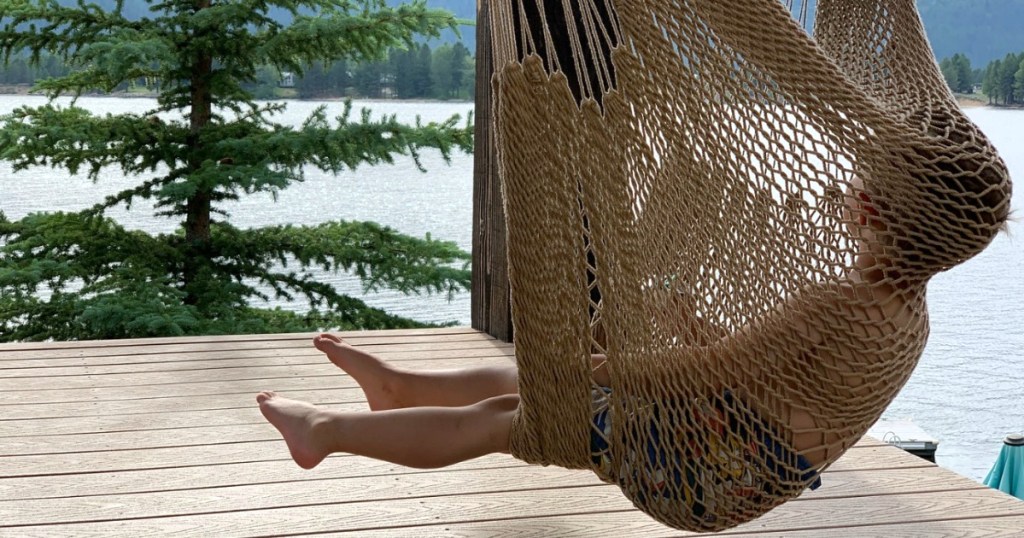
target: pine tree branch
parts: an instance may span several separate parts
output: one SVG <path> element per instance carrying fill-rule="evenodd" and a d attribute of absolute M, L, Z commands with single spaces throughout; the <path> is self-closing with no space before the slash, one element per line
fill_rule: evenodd
<path fill-rule="evenodd" d="M 51 0 L 0 0 L 0 48 L 6 61 L 13 52 L 28 50 L 36 63 L 43 51 L 60 56 L 66 60 L 72 57 L 77 50 L 84 45 L 101 39 L 103 35 L 112 31 L 142 28 L 142 23 L 131 21 L 121 16 L 120 11 L 109 12 L 91 3 L 73 7 L 63 7 Z"/>
<path fill-rule="evenodd" d="M 0 117 L 0 159 L 11 161 L 16 172 L 34 166 L 47 166 L 64 168 L 75 175 L 85 165 L 89 179 L 96 180 L 101 170 L 109 165 L 118 165 L 126 175 L 155 171 L 159 164 L 174 168 L 180 158 L 177 148 L 185 138 L 185 129 L 172 123 L 166 123 L 153 116 L 145 117 L 131 114 L 96 116 L 78 107 L 64 108 L 49 104 L 35 108 L 22 107 L 5 116 Z"/>
<path fill-rule="evenodd" d="M 114 338 L 192 332 L 200 318 L 195 310 L 182 305 L 174 268 L 180 264 L 180 254 L 162 238 L 124 229 L 109 219 L 92 217 L 82 213 L 32 214 L 15 223 L 0 217 L 0 341 L 57 339 Z"/>
<path fill-rule="evenodd" d="M 167 74 L 166 66 L 174 64 L 173 51 L 169 42 L 163 39 L 150 37 L 133 29 L 122 29 L 111 35 L 104 35 L 91 42 L 81 44 L 69 65 L 76 70 L 66 76 L 37 81 L 35 89 L 53 97 L 67 93 L 77 96 L 92 90 L 111 92 L 123 84 L 140 80 L 154 81 L 163 79 Z"/>
<path fill-rule="evenodd" d="M 275 262 L 284 266 L 294 262 L 303 268 L 318 267 L 325 271 L 347 271 L 361 279 L 365 291 L 378 291 L 385 288 L 407 293 L 444 293 L 450 297 L 459 290 L 468 289 L 471 278 L 467 266 L 471 257 L 451 242 L 435 240 L 429 237 L 419 239 L 406 236 L 372 222 L 352 222 L 338 221 L 312 226 L 295 226 L 289 225 L 242 231 L 223 225 L 218 227 L 214 239 L 215 248 L 230 260 L 250 260 L 248 267 L 236 265 L 236 277 L 270 278 L 270 273 L 254 273 L 254 269 Z"/>
<path fill-rule="evenodd" d="M 392 8 L 384 6 L 382 2 L 368 2 L 373 9 L 364 9 L 357 13 L 335 13 L 328 17 L 298 16 L 292 25 L 281 30 L 265 32 L 257 37 L 260 44 L 256 55 L 267 63 L 301 73 L 305 71 L 305 66 L 319 60 L 347 59 L 357 61 L 370 61 L 382 59 L 389 48 L 407 48 L 413 46 L 415 36 L 437 37 L 443 29 L 458 30 L 459 22 L 449 12 L 427 9 L 425 0 L 417 1 Z"/>

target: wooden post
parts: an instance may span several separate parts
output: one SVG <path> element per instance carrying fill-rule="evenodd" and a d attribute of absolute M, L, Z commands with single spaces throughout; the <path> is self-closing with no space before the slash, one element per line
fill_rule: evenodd
<path fill-rule="evenodd" d="M 476 51 L 476 70 L 474 184 L 471 313 L 472 327 L 487 333 L 500 340 L 511 341 L 512 337 L 505 219 L 492 128 L 492 92 L 491 79 L 493 71 L 489 17 L 489 0 L 477 0 Z"/>

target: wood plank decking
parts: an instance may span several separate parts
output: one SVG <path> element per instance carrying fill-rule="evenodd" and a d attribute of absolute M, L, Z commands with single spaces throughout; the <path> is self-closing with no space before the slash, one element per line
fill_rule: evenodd
<path fill-rule="evenodd" d="M 269 387 L 288 395 L 339 408 L 364 409 L 360 389 L 311 347 L 308 335 L 268 335 L 0 346 L 0 536 L 290 536 L 294 535 L 399 536 L 681 536 L 637 513 L 617 491 L 584 472 L 526 466 L 507 456 L 490 456 L 440 471 L 418 471 L 348 455 L 333 456 L 314 471 L 301 471 L 291 461 L 275 430 L 263 420 L 253 400 L 255 392 Z M 1020 536 L 1024 527 L 1024 503 L 876 441 L 864 440 L 823 476 L 824 486 L 727 535 L 788 536 Z M 347 338 L 407 367 L 430 368 L 511 363 L 512 347 L 469 329 L 348 333 Z"/>

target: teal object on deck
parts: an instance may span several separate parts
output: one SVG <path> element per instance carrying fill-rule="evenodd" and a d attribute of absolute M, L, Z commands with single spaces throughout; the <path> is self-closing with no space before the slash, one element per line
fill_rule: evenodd
<path fill-rule="evenodd" d="M 1024 435 L 1017 434 L 1008 436 L 1004 441 L 1004 445 L 993 467 L 985 479 L 984 484 L 1009 494 L 1020 499 L 1024 500 Z"/>

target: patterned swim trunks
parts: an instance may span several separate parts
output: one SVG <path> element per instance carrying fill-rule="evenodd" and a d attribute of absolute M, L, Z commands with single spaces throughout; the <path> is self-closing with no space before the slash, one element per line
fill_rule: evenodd
<path fill-rule="evenodd" d="M 687 423 L 681 431 L 714 430 L 718 435 L 705 435 L 706 439 L 661 443 L 659 431 L 662 410 L 653 404 L 645 411 L 651 415 L 647 431 L 629 437 L 645 439 L 646 457 L 641 459 L 635 452 L 626 456 L 619 470 L 613 469 L 612 445 L 609 441 L 612 431 L 609 403 L 610 388 L 593 390 L 594 411 L 590 443 L 592 461 L 601 475 L 621 484 L 639 484 L 638 501 L 645 503 L 652 501 L 683 501 L 694 517 L 714 522 L 715 495 L 724 494 L 748 498 L 756 503 L 761 495 L 777 496 L 778 483 L 788 484 L 787 491 L 801 491 L 806 488 L 817 489 L 820 485 L 820 479 L 808 460 L 780 441 L 762 422 L 753 411 L 726 390 L 721 397 L 689 406 L 681 417 Z M 764 474 L 772 474 L 782 479 L 777 482 L 759 479 Z"/>

